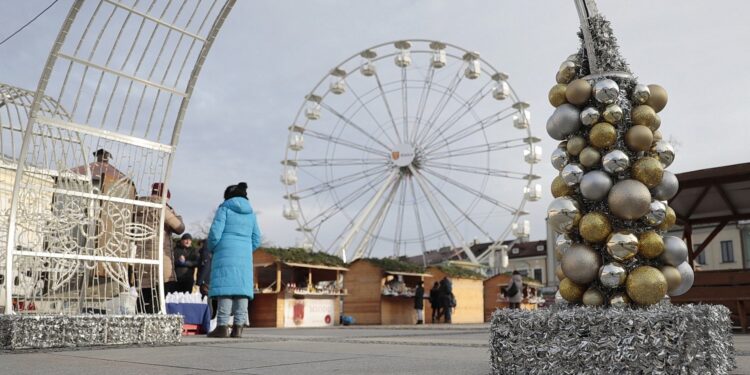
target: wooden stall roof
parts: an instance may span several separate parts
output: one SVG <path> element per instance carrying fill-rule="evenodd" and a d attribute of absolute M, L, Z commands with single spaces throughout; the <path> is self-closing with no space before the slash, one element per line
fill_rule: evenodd
<path fill-rule="evenodd" d="M 669 204 L 675 211 L 679 224 L 707 224 L 750 219 L 750 163 L 745 163 L 680 173 L 676 175 L 680 186 L 677 194 L 670 200 Z"/>
<path fill-rule="evenodd" d="M 386 274 L 395 275 L 411 276 L 422 277 L 427 277 L 431 278 L 434 277 L 430 274 L 426 273 L 403 272 L 399 271 L 386 271 L 388 270 L 384 271 Z"/>
<path fill-rule="evenodd" d="M 479 280 L 483 280 L 486 278 L 482 274 L 471 269 L 465 268 L 459 265 L 453 264 L 442 264 L 438 265 L 432 265 L 427 268 L 434 268 L 442 272 L 452 278 L 459 278 Z"/>
<path fill-rule="evenodd" d="M 256 251 L 269 255 L 264 259 L 272 259 L 287 264 L 304 265 L 309 268 L 321 268 L 312 266 L 316 266 L 329 267 L 323 269 L 333 269 L 340 268 L 344 270 L 346 265 L 340 258 L 330 254 L 319 252 L 312 252 L 299 248 L 261 248 Z"/>
<path fill-rule="evenodd" d="M 318 269 L 331 270 L 344 271 L 348 271 L 348 268 L 335 266 L 331 266 L 315 264 L 300 263 L 288 262 L 281 262 L 284 264 L 291 267 L 309 268 Z"/>
<path fill-rule="evenodd" d="M 424 268 L 420 266 L 402 260 L 390 258 L 360 258 L 351 262 L 350 265 L 361 261 L 366 262 L 374 266 L 379 268 L 384 272 L 394 274 L 394 272 L 398 272 L 414 274 L 424 274 Z"/>

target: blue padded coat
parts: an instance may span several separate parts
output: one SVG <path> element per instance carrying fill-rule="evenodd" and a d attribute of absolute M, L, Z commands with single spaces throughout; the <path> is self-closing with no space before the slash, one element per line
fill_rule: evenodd
<path fill-rule="evenodd" d="M 253 271 L 253 252 L 260 246 L 261 236 L 256 217 L 248 200 L 242 197 L 236 197 L 224 201 L 218 208 L 211 226 L 207 240 L 209 249 L 212 253 L 211 274 L 209 297 L 230 296 L 245 296 L 252 299 L 254 294 Z"/>

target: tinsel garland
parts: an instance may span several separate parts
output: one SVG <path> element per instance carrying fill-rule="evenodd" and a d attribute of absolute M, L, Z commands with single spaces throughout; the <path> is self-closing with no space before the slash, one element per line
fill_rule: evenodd
<path fill-rule="evenodd" d="M 181 339 L 182 323 L 182 317 L 178 315 L 140 315 L 128 316 L 106 315 L 80 315 L 76 316 L 54 315 L 0 315 L 0 348 L 9 350 L 108 345 L 158 344 L 178 343 Z"/>
<path fill-rule="evenodd" d="M 531 311 L 506 309 L 496 310 L 491 321 L 490 345 L 492 374 L 714 374 L 725 374 L 736 367 L 729 309 L 720 305 L 674 305 L 664 302 L 647 308 L 603 308 L 574 306 L 563 303 L 550 308 Z"/>

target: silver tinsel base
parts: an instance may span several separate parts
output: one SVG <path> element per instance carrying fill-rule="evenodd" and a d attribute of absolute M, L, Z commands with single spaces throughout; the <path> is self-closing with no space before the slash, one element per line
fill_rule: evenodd
<path fill-rule="evenodd" d="M 167 344 L 181 342 L 182 316 L 176 315 L 138 315 L 134 316 L 88 315 L 71 316 L 57 315 L 16 315 L 10 316 L 0 315 L 0 348 L 9 350 L 110 345 L 154 344 Z"/>
<path fill-rule="evenodd" d="M 493 374 L 722 374 L 726 374 L 736 367 L 729 309 L 720 305 L 674 305 L 663 303 L 646 309 L 614 308 L 608 309 L 560 305 L 547 309 L 528 311 L 503 309 L 495 312 L 492 317 L 490 340 L 490 361 Z"/>

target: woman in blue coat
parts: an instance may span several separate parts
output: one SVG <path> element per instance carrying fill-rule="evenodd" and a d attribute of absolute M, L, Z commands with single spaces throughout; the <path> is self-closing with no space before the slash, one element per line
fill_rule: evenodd
<path fill-rule="evenodd" d="M 253 298 L 253 252 L 260 245 L 261 237 L 256 217 L 247 197 L 247 184 L 243 182 L 230 186 L 224 192 L 224 201 L 218 208 L 211 226 L 207 240 L 209 249 L 212 253 L 211 274 L 209 293 L 209 297 L 218 299 L 217 326 L 215 330 L 208 334 L 209 337 L 228 337 L 228 323 L 230 315 L 234 315 L 234 324 L 231 331 L 231 337 L 241 337 L 243 325 L 247 322 L 248 301 Z"/>

